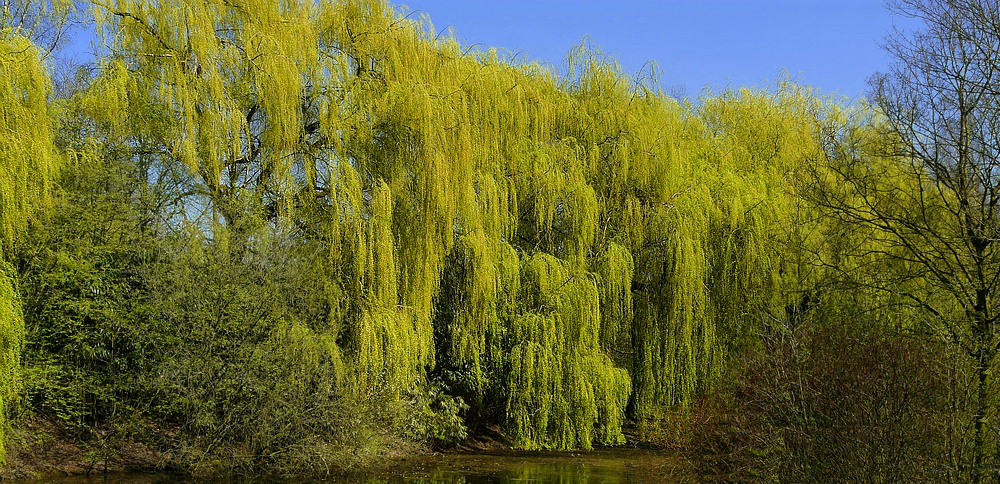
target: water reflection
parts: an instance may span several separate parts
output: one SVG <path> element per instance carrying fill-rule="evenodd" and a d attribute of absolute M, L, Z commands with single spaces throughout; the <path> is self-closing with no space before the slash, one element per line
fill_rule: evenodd
<path fill-rule="evenodd" d="M 652 483 L 679 482 L 683 480 L 684 467 L 676 456 L 660 452 L 630 451 L 604 451 L 600 452 L 574 454 L 564 453 L 541 453 L 533 454 L 521 453 L 454 455 L 427 461 L 419 461 L 412 466 L 395 469 L 391 474 L 368 480 L 368 484 L 520 484 L 529 483 L 588 484 Z"/>
<path fill-rule="evenodd" d="M 241 482 L 269 482 L 273 484 L 305 484 L 309 483 L 352 484 L 517 484 L 544 483 L 567 484 L 647 484 L 691 481 L 682 460 L 674 455 L 662 452 L 630 450 L 610 450 L 585 453 L 526 453 L 508 452 L 488 454 L 456 454 L 422 457 L 398 463 L 375 475 L 316 480 L 257 480 Z M 238 484 L 242 481 L 211 480 L 207 481 L 166 475 L 120 475 L 96 476 L 89 478 L 67 478 L 55 482 L 59 484 L 166 484 Z"/>
<path fill-rule="evenodd" d="M 368 480 L 368 484 L 497 484 L 539 482 L 565 484 L 615 484 L 637 481 L 624 465 L 599 467 L 582 463 L 547 464 L 522 463 L 512 468 L 504 468 L 493 470 L 476 469 L 460 470 L 440 470 L 424 474 L 417 473 L 410 475 Z"/>

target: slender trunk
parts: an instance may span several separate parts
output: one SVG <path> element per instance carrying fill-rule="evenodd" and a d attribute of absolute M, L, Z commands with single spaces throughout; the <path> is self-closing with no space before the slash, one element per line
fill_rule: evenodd
<path fill-rule="evenodd" d="M 976 372 L 978 380 L 975 412 L 974 417 L 973 458 L 973 482 L 980 483 L 984 482 L 985 471 L 984 467 L 985 449 L 985 444 L 984 439 L 987 402 L 987 377 L 988 365 L 985 360 L 986 356 L 984 349 L 980 349 L 977 356 L 976 368 Z"/>
<path fill-rule="evenodd" d="M 988 383 L 989 371 L 996 353 L 992 345 L 992 337 L 990 340 L 990 350 L 984 356 L 984 360 L 981 364 L 979 369 L 978 396 L 980 402 L 978 406 L 983 417 L 981 422 L 984 434 L 988 431 L 985 424 L 987 419 L 985 414 L 991 403 L 989 399 L 988 391 L 989 381 Z M 997 484 L 1000 484 L 1000 445 L 994 440 L 992 459 L 988 466 L 988 470 L 989 480 Z"/>
<path fill-rule="evenodd" d="M 945 431 L 947 436 L 946 447 L 950 472 L 948 482 L 959 482 L 964 472 L 960 449 L 964 447 L 958 443 L 957 431 L 960 427 L 957 417 L 962 414 L 958 411 L 961 407 L 959 403 L 959 370 L 960 361 L 958 356 L 951 354 L 947 370 L 949 385 L 949 409 L 947 425 Z"/>
<path fill-rule="evenodd" d="M 1000 484 L 1000 475 L 996 473 L 997 462 L 995 454 L 987 463 L 987 413 L 990 406 L 989 393 L 989 373 L 995 354 L 990 318 L 987 310 L 988 292 L 981 288 L 977 293 L 977 299 L 975 315 L 974 336 L 977 349 L 973 356 L 975 360 L 977 382 L 974 421 L 973 449 L 974 453 L 973 482 L 981 483 L 986 481 L 988 474 L 993 477 L 989 479 Z"/>
<path fill-rule="evenodd" d="M 991 459 L 989 463 L 986 462 L 986 422 L 989 405 L 988 396 L 988 377 L 994 354 L 993 330 L 989 308 L 990 292 L 987 285 L 988 281 L 985 270 L 985 252 L 991 242 L 980 235 L 983 229 L 972 218 L 966 217 L 966 224 L 974 254 L 976 266 L 976 276 L 979 286 L 976 290 L 976 297 L 973 316 L 973 332 L 976 349 L 975 356 L 977 383 L 974 428 L 974 482 L 980 483 L 985 482 L 987 474 L 987 466 L 991 469 L 989 473 L 996 483 L 997 473 L 993 470 L 997 463 Z"/>

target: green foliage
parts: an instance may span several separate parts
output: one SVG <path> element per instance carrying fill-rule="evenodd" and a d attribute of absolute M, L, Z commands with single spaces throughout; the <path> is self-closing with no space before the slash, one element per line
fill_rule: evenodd
<path fill-rule="evenodd" d="M 138 391 L 138 377 L 152 368 L 153 337 L 144 330 L 142 301 L 150 293 L 141 269 L 151 259 L 152 247 L 148 207 L 157 188 L 139 183 L 144 178 L 132 163 L 104 155 L 112 153 L 114 148 L 80 136 L 94 132 L 93 125 L 77 112 L 76 99 L 68 98 L 54 103 L 58 126 L 56 144 L 68 155 L 66 168 L 60 172 L 52 200 L 53 210 L 43 224 L 36 224 L 23 237 L 23 248 L 15 258 L 22 280 L 27 327 L 25 354 L 26 396 L 34 413 L 55 417 L 75 433 L 87 435 L 94 426 L 127 422 L 145 395 Z"/>
<path fill-rule="evenodd" d="M 156 336 L 156 371 L 144 374 L 144 390 L 158 395 L 150 414 L 182 422 L 185 432 L 177 444 L 187 454 L 182 461 L 196 467 L 217 457 L 217 451 L 227 449 L 245 457 L 231 464 L 253 470 L 309 437 L 331 435 L 330 429 L 338 426 L 344 369 L 340 351 L 323 321 L 324 313 L 308 310 L 326 298 L 321 280 L 303 277 L 302 260 L 283 254 L 282 264 L 265 273 L 273 261 L 241 261 L 198 240 L 180 239 L 162 249 L 168 256 L 154 264 L 146 277 L 156 298 L 143 304 L 148 316 L 146 331 Z"/>
<path fill-rule="evenodd" d="M 411 438 L 418 441 L 429 439 L 436 445 L 442 447 L 452 447 L 460 444 L 468 437 L 462 414 L 469 409 L 461 397 L 454 397 L 447 394 L 441 386 L 432 384 L 408 396 L 405 402 L 404 411 L 404 417 L 408 420 L 404 427 L 404 432 Z"/>
<path fill-rule="evenodd" d="M 0 33 L 0 109 L 4 113 L 0 118 L 0 228 L 0 462 L 5 461 L 7 418 L 20 388 L 20 361 L 24 329 L 16 283 L 16 274 L 6 261 L 16 237 L 22 232 L 38 207 L 45 204 L 58 159 L 54 150 L 46 97 L 50 86 L 48 76 L 40 61 L 40 54 L 34 44 L 8 25 L 5 18 Z"/>
<path fill-rule="evenodd" d="M 24 269 L 25 309 L 31 322 L 27 330 L 30 336 L 26 347 L 27 397 L 33 408 L 51 408 L 70 428 L 79 429 L 112 415 L 130 411 L 129 403 L 135 396 L 129 388 L 137 374 L 147 370 L 150 363 L 144 356 L 150 344 L 136 323 L 136 297 L 141 297 L 143 289 L 134 272 L 138 253 L 125 249 L 76 247 L 85 251 L 75 254 L 54 251 L 40 256 L 32 262 L 38 265 Z"/>
<path fill-rule="evenodd" d="M 56 143 L 71 162 L 55 202 L 59 212 L 33 233 L 31 254 L 21 254 L 29 326 L 29 398 L 41 411 L 81 425 L 106 424 L 123 412 L 181 429 L 158 442 L 194 470 L 226 457 L 230 469 L 248 471 L 320 464 L 332 450 L 378 442 L 388 433 L 450 446 L 466 436 L 466 425 L 500 424 L 519 448 L 583 449 L 624 443 L 624 422 L 684 413 L 693 402 L 726 384 L 741 356 L 760 351 L 765 337 L 818 298 L 837 298 L 824 262 L 835 259 L 841 268 L 872 267 L 867 260 L 846 257 L 848 244 L 878 244 L 878 239 L 817 218 L 816 209 L 799 197 L 808 162 L 830 155 L 825 136 L 846 131 L 872 142 L 881 142 L 869 107 L 845 108 L 785 80 L 769 92 L 746 89 L 707 94 L 696 101 L 673 99 L 658 89 L 655 70 L 631 76 L 596 48 L 582 45 L 569 55 L 567 72 L 513 60 L 496 50 L 466 51 L 453 39 L 438 37 L 427 19 L 414 19 L 381 0 L 268 1 L 227 2 L 122 0 L 93 2 L 108 50 L 75 96 L 56 104 L 60 125 Z M 17 158 L 36 165 L 32 190 L 43 193 L 51 162 Z M 899 301 L 865 292 L 853 295 L 872 307 Z M 25 225 L 22 207 L 13 218 L 0 211 L 9 233 Z M 879 158 L 870 166 L 891 173 L 895 165 Z M 885 184 L 904 183 L 886 174 Z"/>
<path fill-rule="evenodd" d="M 5 262 L 0 259 L 0 400 L 2 420 L 0 420 L 0 438 L 5 438 L 8 425 L 7 413 L 18 396 L 21 386 L 20 359 L 23 342 L 24 323 L 19 300 L 14 283 L 12 268 Z M 5 458 L 5 446 L 0 446 L 0 459 Z"/>
<path fill-rule="evenodd" d="M 0 121 L 0 166 L 5 174 L 0 180 L 0 237 L 5 246 L 10 247 L 16 234 L 23 231 L 37 204 L 45 202 L 58 159 L 52 145 L 53 141 L 46 97 L 50 86 L 48 75 L 41 63 L 38 50 L 28 39 L 6 31 L 0 31 L 0 102 L 5 114 Z M 24 129 L 28 125 L 33 129 Z"/>
<path fill-rule="evenodd" d="M 343 360 L 347 392 L 365 401 L 396 398 L 425 385 L 430 371 L 469 401 L 473 416 L 504 422 L 519 446 L 569 448 L 621 442 L 626 403 L 632 398 L 636 415 L 651 416 L 664 406 L 685 405 L 714 382 L 730 353 L 752 336 L 753 319 L 781 303 L 781 238 L 794 202 L 785 187 L 800 158 L 819 149 L 811 130 L 823 103 L 795 86 L 783 86 L 775 96 L 749 91 L 707 97 L 696 106 L 665 96 L 650 76 L 632 79 L 598 51 L 582 47 L 572 54 L 565 77 L 537 64 L 518 64 L 491 50 L 465 54 L 453 39 L 432 37 L 430 22 L 408 18 L 381 1 L 251 2 L 239 8 L 212 3 L 153 8 L 147 1 L 98 4 L 98 20 L 108 35 L 110 54 L 81 105 L 108 136 L 126 140 L 155 173 L 177 173 L 176 213 L 185 218 L 202 213 L 196 228 L 239 262 L 253 258 L 257 240 L 306 238 L 327 248 L 329 259 L 309 262 L 324 267 L 329 306 L 327 330 Z"/>

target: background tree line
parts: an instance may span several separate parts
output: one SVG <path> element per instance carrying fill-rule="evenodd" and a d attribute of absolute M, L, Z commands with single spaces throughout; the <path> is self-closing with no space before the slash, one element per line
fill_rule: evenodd
<path fill-rule="evenodd" d="M 741 89 L 678 100 L 661 91 L 654 68 L 632 76 L 591 45 L 570 53 L 565 71 L 512 59 L 495 50 L 471 51 L 434 33 L 427 18 L 413 18 L 377 0 L 172 2 L 94 0 L 86 4 L 12 2 L 2 15 L 0 53 L 0 224 L 4 235 L 0 295 L 0 389 L 8 431 L 35 417 L 56 421 L 66 433 L 108 455 L 134 440 L 171 453 L 173 466 L 202 472 L 325 472 L 406 442 L 448 445 L 496 424 L 517 448 L 571 449 L 638 441 L 684 446 L 707 472 L 740 480 L 792 481 L 871 480 L 984 481 L 997 473 L 995 257 L 997 187 L 995 78 L 1000 40 L 998 5 L 990 1 L 899 1 L 893 7 L 926 20 L 926 31 L 892 36 L 889 47 L 899 61 L 890 73 L 874 76 L 871 102 L 844 103 L 784 80 L 768 91 Z M 51 53 L 66 25 L 92 14 L 104 45 L 95 63 L 51 79 Z"/>

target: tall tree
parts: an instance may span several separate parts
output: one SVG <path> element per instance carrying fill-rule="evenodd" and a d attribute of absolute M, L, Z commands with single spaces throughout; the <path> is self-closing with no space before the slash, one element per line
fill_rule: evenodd
<path fill-rule="evenodd" d="M 46 58 L 54 52 L 68 40 L 74 28 L 83 24 L 85 20 L 85 0 L 1 0 L 0 5 L 0 29 L 15 32 L 28 38 L 38 47 L 41 57 Z"/>
<path fill-rule="evenodd" d="M 39 49 L 27 38 L 9 29 L 0 32 L 0 109 L 4 113 L 0 118 L 0 461 L 4 456 L 4 430 L 7 426 L 6 415 L 19 389 L 20 365 L 20 354 L 23 343 L 23 322 L 15 281 L 15 275 L 5 256 L 10 253 L 18 234 L 23 230 L 38 206 L 46 200 L 58 159 L 53 145 L 47 97 L 50 86 L 48 75 L 41 62 Z"/>
<path fill-rule="evenodd" d="M 1000 234 L 1000 73 L 1000 4 L 993 0 L 895 0 L 889 5 L 901 14 L 922 20 L 927 27 L 914 33 L 897 32 L 888 39 L 887 50 L 897 61 L 888 72 L 873 75 L 871 96 L 881 115 L 865 121 L 883 129 L 875 136 L 862 130 L 827 131 L 828 157 L 822 173 L 817 172 L 814 199 L 835 218 L 876 234 L 853 255 L 871 264 L 855 264 L 851 277 L 855 282 L 894 294 L 922 310 L 927 322 L 926 329 L 966 355 L 973 370 L 971 461 L 963 465 L 974 481 L 983 482 L 988 470 L 999 481 L 1000 447 L 996 445 L 996 399 L 991 389 L 1000 339 L 997 332 L 1000 315 L 1000 252 L 996 243 Z M 871 267 L 884 267 L 888 262 L 892 271 L 871 271 Z"/>
<path fill-rule="evenodd" d="M 780 226 L 791 204 L 782 186 L 799 154 L 817 149 L 810 131 L 811 95 L 789 88 L 776 97 L 744 90 L 704 103 L 704 111 L 664 95 L 651 75 L 632 79 L 611 59 L 585 47 L 574 53 L 566 77 L 540 65 L 514 63 L 495 51 L 470 53 L 382 0 L 204 2 L 200 1 L 95 0 L 111 51 L 85 100 L 96 120 L 124 139 L 152 177 L 172 172 L 182 179 L 174 221 L 183 218 L 245 262 L 255 260 L 254 245 L 275 235 L 309 238 L 329 249 L 329 331 L 343 350 L 355 396 L 400 395 L 426 384 L 428 371 L 453 376 L 472 400 L 493 407 L 484 412 L 506 424 L 519 446 L 568 448 L 621 442 L 626 403 L 643 417 L 690 401 L 718 377 L 731 335 L 745 334 L 756 308 L 769 305 L 779 284 Z"/>

